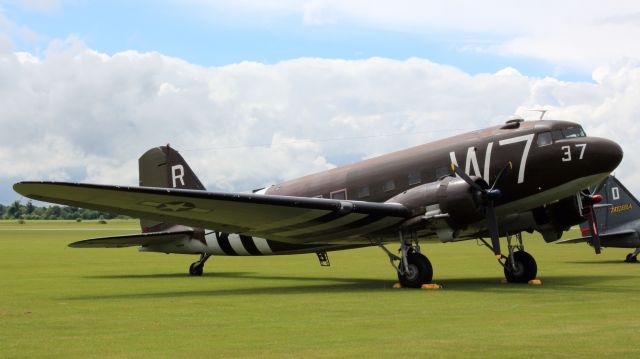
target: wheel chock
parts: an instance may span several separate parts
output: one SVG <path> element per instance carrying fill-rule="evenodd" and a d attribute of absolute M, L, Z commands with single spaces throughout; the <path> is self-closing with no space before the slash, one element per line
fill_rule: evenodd
<path fill-rule="evenodd" d="M 529 280 L 527 283 L 530 285 L 542 285 L 542 281 L 539 279 L 532 279 L 534 280 Z M 501 278 L 500 281 L 501 284 L 509 284 L 508 280 L 505 278 Z"/>
<path fill-rule="evenodd" d="M 403 286 L 399 283 L 395 283 L 392 287 L 392 288 L 397 289 L 401 289 L 402 287 Z"/>
<path fill-rule="evenodd" d="M 420 287 L 423 289 L 438 289 L 442 288 L 442 286 L 438 284 L 432 283 L 428 284 L 424 284 Z"/>

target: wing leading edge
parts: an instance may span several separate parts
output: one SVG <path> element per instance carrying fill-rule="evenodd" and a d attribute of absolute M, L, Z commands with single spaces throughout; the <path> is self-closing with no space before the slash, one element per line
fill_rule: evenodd
<path fill-rule="evenodd" d="M 194 227 L 207 228 L 230 233 L 239 233 L 266 238 L 272 238 L 288 242 L 312 242 L 321 238 L 334 240 L 376 232 L 400 223 L 410 216 L 410 211 L 404 206 L 394 203 L 381 203 L 242 193 L 209 192 L 196 190 L 117 186 L 55 182 L 18 182 L 13 187 L 15 191 L 27 197 L 37 200 L 91 209 L 169 223 L 181 224 Z"/>

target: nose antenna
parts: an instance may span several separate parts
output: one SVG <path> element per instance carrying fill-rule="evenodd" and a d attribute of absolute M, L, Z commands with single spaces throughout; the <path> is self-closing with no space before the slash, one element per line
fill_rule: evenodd
<path fill-rule="evenodd" d="M 530 109 L 527 111 L 536 112 L 540 112 L 540 115 L 539 120 L 542 120 L 544 116 L 548 110 L 542 109 Z"/>

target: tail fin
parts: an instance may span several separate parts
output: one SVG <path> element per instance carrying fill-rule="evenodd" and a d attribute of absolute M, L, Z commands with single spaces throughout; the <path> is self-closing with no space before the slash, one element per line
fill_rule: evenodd
<path fill-rule="evenodd" d="M 150 149 L 139 158 L 139 186 L 204 190 L 206 189 L 180 154 L 168 145 Z M 151 229 L 158 230 L 161 223 L 147 220 L 141 219 L 141 227 L 145 232 Z"/>
<path fill-rule="evenodd" d="M 620 181 L 613 176 L 609 176 L 598 193 L 603 196 L 603 206 L 596 205 L 596 217 L 598 224 L 598 229 L 602 235 L 629 222 L 637 220 L 640 216 L 640 204 L 638 201 Z M 590 235 L 589 226 L 584 223 L 580 225 L 583 235 Z"/>
<path fill-rule="evenodd" d="M 205 190 L 205 188 L 180 154 L 168 145 L 166 146 L 156 147 L 149 150 L 139 158 L 139 180 L 140 186 Z"/>

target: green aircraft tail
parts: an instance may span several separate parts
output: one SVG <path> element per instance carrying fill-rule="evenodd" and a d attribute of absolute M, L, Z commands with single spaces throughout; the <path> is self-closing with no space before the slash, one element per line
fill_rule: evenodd
<path fill-rule="evenodd" d="M 178 152 L 168 145 L 153 148 L 144 153 L 139 159 L 139 185 L 147 187 L 175 188 L 184 189 L 205 190 L 204 186 L 183 158 Z M 140 221 L 142 229 L 145 232 L 152 230 L 160 230 L 168 225 L 162 223 L 141 219 Z"/>

